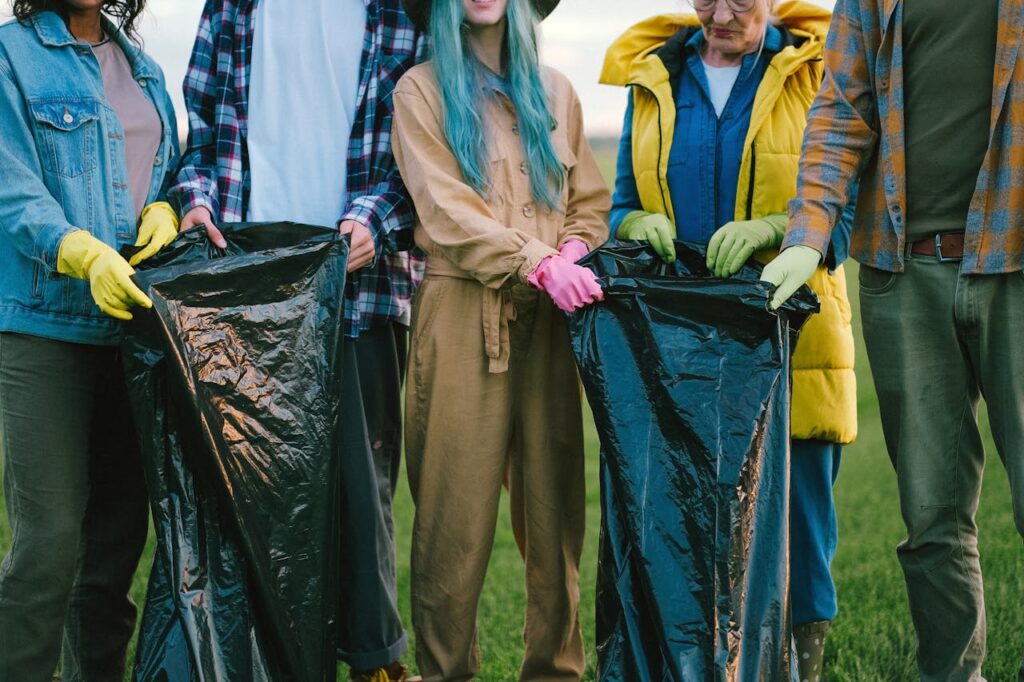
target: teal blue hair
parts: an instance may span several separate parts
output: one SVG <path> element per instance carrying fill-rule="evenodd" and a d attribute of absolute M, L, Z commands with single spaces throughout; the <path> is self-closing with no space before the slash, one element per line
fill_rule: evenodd
<path fill-rule="evenodd" d="M 483 196 L 491 185 L 486 160 L 487 143 L 483 122 L 480 83 L 483 68 L 466 41 L 463 0 L 434 0 L 429 28 L 435 73 L 443 98 L 444 133 L 462 171 L 464 181 Z M 520 137 L 528 163 L 532 195 L 537 202 L 551 208 L 557 208 L 567 176 L 550 139 L 556 122 L 550 111 L 540 72 L 537 33 L 539 20 L 531 0 L 508 0 L 506 37 L 502 52 L 508 86 L 508 93 L 517 115 Z"/>

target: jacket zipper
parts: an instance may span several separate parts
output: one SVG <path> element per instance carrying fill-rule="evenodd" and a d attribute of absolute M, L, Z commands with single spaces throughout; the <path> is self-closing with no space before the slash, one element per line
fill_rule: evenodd
<path fill-rule="evenodd" d="M 754 189 L 756 162 L 756 153 L 754 144 L 752 140 L 751 147 L 751 157 L 748 187 L 748 194 L 746 200 L 746 220 L 752 220 L 752 209 Z"/>

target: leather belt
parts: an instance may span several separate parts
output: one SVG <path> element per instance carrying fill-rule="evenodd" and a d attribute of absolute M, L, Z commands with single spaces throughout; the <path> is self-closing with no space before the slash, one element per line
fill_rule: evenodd
<path fill-rule="evenodd" d="M 911 243 L 910 252 L 915 255 L 935 257 L 941 262 L 957 262 L 963 259 L 965 239 L 965 232 L 956 232 L 938 234 Z"/>

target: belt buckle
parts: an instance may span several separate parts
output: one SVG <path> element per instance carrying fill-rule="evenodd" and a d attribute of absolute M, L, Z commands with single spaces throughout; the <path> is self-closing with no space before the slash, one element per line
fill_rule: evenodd
<path fill-rule="evenodd" d="M 942 234 L 936 234 L 934 238 L 935 240 L 935 255 L 939 263 L 951 263 L 962 262 L 962 257 L 945 257 L 942 253 L 941 240 Z"/>

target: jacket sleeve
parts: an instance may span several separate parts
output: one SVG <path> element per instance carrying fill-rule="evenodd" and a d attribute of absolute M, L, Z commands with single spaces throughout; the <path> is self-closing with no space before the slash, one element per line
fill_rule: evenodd
<path fill-rule="evenodd" d="M 387 172 L 383 180 L 372 188 L 372 192 L 354 199 L 342 219 L 355 221 L 367 227 L 373 237 L 378 256 L 409 249 L 412 245 L 412 233 L 415 223 L 415 212 L 392 155 L 385 161 L 392 166 Z"/>
<path fill-rule="evenodd" d="M 854 195 L 858 178 L 878 139 L 878 125 L 872 80 L 868 64 L 868 49 L 859 14 L 861 3 L 856 0 L 837 0 L 824 55 L 824 75 L 821 88 L 811 108 L 804 139 L 797 186 L 797 196 L 789 203 L 790 227 L 782 248 L 800 244 L 814 248 L 823 254 L 827 253 L 830 235 Z"/>
<path fill-rule="evenodd" d="M 422 227 L 444 257 L 488 287 L 497 289 L 509 281 L 524 282 L 545 257 L 558 254 L 556 250 L 523 231 L 507 227 L 498 221 L 484 198 L 466 183 L 441 127 L 439 111 L 433 110 L 416 85 L 405 77 L 394 94 L 395 112 L 394 151 L 396 159 L 413 201 Z"/>
<path fill-rule="evenodd" d="M 573 90 L 568 121 L 568 141 L 576 158 L 576 163 L 569 171 L 567 181 L 568 198 L 565 220 L 559 232 L 559 245 L 573 239 L 582 240 L 593 250 L 608 240 L 608 216 L 611 200 L 607 185 L 601 174 L 584 132 L 582 108 L 577 95 Z"/>
<path fill-rule="evenodd" d="M 170 131 L 170 141 L 169 158 L 164 166 L 165 172 L 160 192 L 156 201 L 168 201 L 168 193 L 176 181 L 176 171 L 180 162 L 180 148 L 178 136 L 177 119 L 173 103 L 166 89 L 166 82 L 164 74 L 160 66 L 155 66 L 160 75 L 161 90 L 160 103 L 166 113 Z"/>
<path fill-rule="evenodd" d="M 0 58 L 0 129 L 2 136 L 0 153 L 0 228 L 21 254 L 42 263 L 51 275 L 56 272 L 58 251 L 63 237 L 79 228 L 69 225 L 62 207 L 43 183 L 41 163 L 24 100 L 8 64 Z"/>
<path fill-rule="evenodd" d="M 223 20 L 216 7 L 219 3 L 208 1 L 201 17 L 196 39 L 183 85 L 183 91 L 189 124 L 189 130 L 186 150 L 181 159 L 176 179 L 168 191 L 169 200 L 177 204 L 182 216 L 197 206 L 206 207 L 217 220 L 219 213 L 217 183 L 217 160 L 215 118 L 218 90 L 228 85 L 224 83 L 224 72 L 217 67 L 215 47 L 223 29 Z"/>
<path fill-rule="evenodd" d="M 613 235 L 615 234 L 627 215 L 643 208 L 636 182 L 633 167 L 632 133 L 633 127 L 633 97 L 630 91 L 617 156 L 615 186 L 609 223 Z"/>
<path fill-rule="evenodd" d="M 387 121 L 391 128 L 380 132 L 386 151 L 377 151 L 375 157 L 375 172 L 383 176 L 366 195 L 356 198 L 349 206 L 340 221 L 353 220 L 367 227 L 374 239 L 377 256 L 408 250 L 413 247 L 413 232 L 416 221 L 415 210 L 394 158 L 393 147 L 393 117 L 387 117 Z M 408 57 L 408 67 L 422 61 L 426 48 L 426 36 L 417 32 L 414 46 Z M 393 101 L 390 97 L 380 105 L 393 108 Z"/>

